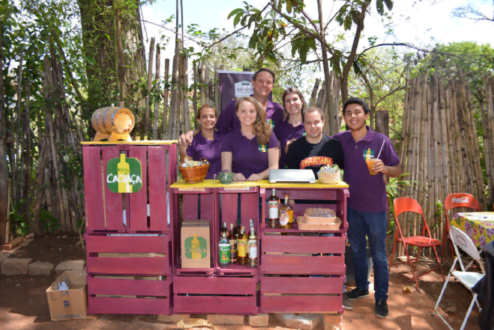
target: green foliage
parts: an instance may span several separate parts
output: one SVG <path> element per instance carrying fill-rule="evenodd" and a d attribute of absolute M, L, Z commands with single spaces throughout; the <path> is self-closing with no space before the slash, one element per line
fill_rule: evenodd
<path fill-rule="evenodd" d="M 410 186 L 412 183 L 416 183 L 416 181 L 406 180 L 401 179 L 406 176 L 410 175 L 410 173 L 404 173 L 398 177 L 390 178 L 388 183 L 386 186 L 386 191 L 389 202 L 389 214 L 392 220 L 390 220 L 389 232 L 386 234 L 389 234 L 393 232 L 395 228 L 394 211 L 394 201 L 398 196 L 400 192 L 406 187 Z"/>
<path fill-rule="evenodd" d="M 25 202 L 24 200 L 21 200 L 18 204 L 14 206 L 13 210 L 9 212 L 9 218 L 15 229 L 15 235 L 18 236 L 26 236 L 29 232 L 29 222 L 25 219 L 23 211 L 22 212 Z"/>
<path fill-rule="evenodd" d="M 44 209 L 40 209 L 39 217 L 39 221 L 41 225 L 44 230 L 53 233 L 59 232 L 60 226 L 58 219 L 54 218 L 51 213 L 50 211 Z"/>

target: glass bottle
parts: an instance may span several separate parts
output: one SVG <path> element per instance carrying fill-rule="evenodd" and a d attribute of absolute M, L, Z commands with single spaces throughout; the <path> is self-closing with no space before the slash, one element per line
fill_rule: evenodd
<path fill-rule="evenodd" d="M 237 246 L 238 251 L 237 258 L 238 264 L 243 265 L 247 265 L 248 260 L 247 259 L 247 236 L 245 233 L 244 227 L 242 225 L 241 230 L 239 236 L 238 235 Z"/>
<path fill-rule="evenodd" d="M 277 196 L 276 198 L 276 193 L 274 188 L 272 191 L 272 195 L 269 197 L 268 202 L 268 227 L 272 228 L 276 228 L 278 226 L 279 222 L 279 200 Z"/>
<path fill-rule="evenodd" d="M 250 230 L 250 235 L 248 239 L 248 248 L 249 252 L 248 261 L 248 265 L 252 267 L 256 267 L 258 264 L 258 244 L 257 237 L 255 233 L 254 227 L 252 226 Z"/>
<path fill-rule="evenodd" d="M 228 237 L 228 233 L 227 224 L 228 223 L 224 222 L 222 228 L 221 226 L 220 237 L 221 237 L 224 232 Z"/>
<path fill-rule="evenodd" d="M 234 226 L 232 222 L 231 225 L 231 229 L 228 238 L 230 245 L 230 263 L 232 263 L 233 264 L 237 262 L 237 242 L 236 238 L 234 234 Z"/>
<path fill-rule="evenodd" d="M 230 244 L 228 240 L 225 232 L 223 232 L 219 244 L 219 261 L 220 265 L 229 265 L 230 263 Z"/>
<path fill-rule="evenodd" d="M 284 204 L 280 207 L 279 216 L 280 228 L 287 229 L 289 229 L 293 227 L 293 211 L 292 207 L 288 204 L 289 198 L 289 194 L 285 194 L 284 197 Z"/>

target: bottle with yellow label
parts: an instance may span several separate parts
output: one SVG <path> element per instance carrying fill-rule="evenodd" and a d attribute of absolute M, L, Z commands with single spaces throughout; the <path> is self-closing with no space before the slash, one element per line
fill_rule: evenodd
<path fill-rule="evenodd" d="M 200 244 L 198 239 L 197 238 L 197 234 L 194 234 L 194 237 L 191 242 L 191 259 L 201 259 Z"/>
<path fill-rule="evenodd" d="M 129 185 L 130 167 L 128 163 L 126 161 L 126 157 L 125 153 L 121 153 L 120 156 L 120 161 L 117 165 L 118 188 L 118 193 L 128 193 L 132 192 L 132 185 Z"/>
<path fill-rule="evenodd" d="M 247 248 L 248 250 L 247 242 L 247 235 L 245 234 L 245 230 L 243 226 L 242 225 L 241 230 L 239 236 L 238 235 L 237 248 L 238 252 L 237 257 L 238 264 L 243 265 L 247 265 L 248 262 L 247 257 Z"/>
<path fill-rule="evenodd" d="M 284 203 L 280 208 L 279 214 L 280 214 L 279 218 L 280 228 L 287 229 L 289 229 L 293 227 L 293 211 L 292 207 L 288 204 L 289 198 L 289 194 L 285 194 L 284 197 Z"/>

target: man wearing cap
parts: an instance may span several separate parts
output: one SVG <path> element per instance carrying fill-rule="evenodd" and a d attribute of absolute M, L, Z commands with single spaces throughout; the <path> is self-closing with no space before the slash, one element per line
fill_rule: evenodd
<path fill-rule="evenodd" d="M 384 318 L 388 316 L 387 297 L 389 278 L 385 239 L 387 227 L 386 213 L 387 209 L 387 196 L 383 175 L 390 177 L 397 177 L 401 175 L 400 160 L 389 138 L 383 134 L 375 132 L 365 125 L 369 115 L 369 108 L 363 100 L 358 98 L 349 98 L 343 106 L 343 117 L 350 130 L 338 133 L 334 137 L 340 141 L 343 149 L 345 167 L 344 176 L 344 181 L 349 184 L 350 196 L 348 200 L 347 219 L 349 224 L 348 233 L 348 239 L 354 254 L 353 259 L 355 272 L 356 288 L 346 294 L 349 300 L 369 297 L 369 283 L 367 274 L 368 270 L 366 250 L 367 244 L 366 235 L 368 239 L 374 267 L 375 313 L 377 317 Z M 370 162 L 374 175 L 371 175 L 366 161 Z"/>

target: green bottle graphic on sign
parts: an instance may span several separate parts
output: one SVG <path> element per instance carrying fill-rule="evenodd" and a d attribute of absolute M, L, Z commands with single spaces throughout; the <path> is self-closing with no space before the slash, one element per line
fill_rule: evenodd
<path fill-rule="evenodd" d="M 110 159 L 107 163 L 107 168 L 106 179 L 109 191 L 116 193 L 134 193 L 139 191 L 142 186 L 142 173 L 141 164 L 139 160 L 135 158 L 127 158 L 125 153 L 121 153 L 119 158 Z"/>
<path fill-rule="evenodd" d="M 197 234 L 193 234 L 195 236 L 186 238 L 184 243 L 185 251 L 185 257 L 188 259 L 204 259 L 207 255 L 207 240 L 202 237 L 198 237 Z"/>

